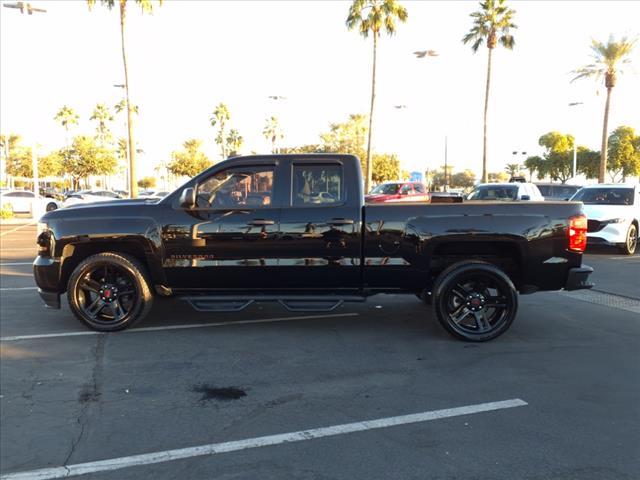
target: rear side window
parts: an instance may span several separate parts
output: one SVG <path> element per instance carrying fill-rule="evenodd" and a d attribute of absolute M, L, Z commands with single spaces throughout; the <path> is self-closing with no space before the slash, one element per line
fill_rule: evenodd
<path fill-rule="evenodd" d="M 339 203 L 343 201 L 343 178 L 342 165 L 336 164 L 295 165 L 294 163 L 293 170 L 292 193 L 292 204 L 298 206 L 329 205 Z"/>
<path fill-rule="evenodd" d="M 421 184 L 414 184 L 414 190 L 418 193 L 425 193 L 425 190 L 423 185 Z"/>

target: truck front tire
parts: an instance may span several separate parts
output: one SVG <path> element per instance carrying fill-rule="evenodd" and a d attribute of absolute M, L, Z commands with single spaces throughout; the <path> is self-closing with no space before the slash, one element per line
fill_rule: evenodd
<path fill-rule="evenodd" d="M 436 316 L 441 325 L 454 336 L 465 341 L 478 342 L 491 340 L 505 333 L 512 324 L 517 312 L 518 304 L 517 292 L 510 278 L 500 269 L 493 264 L 477 261 L 468 261 L 454 264 L 442 272 L 436 280 L 433 295 L 433 305 Z"/>
<path fill-rule="evenodd" d="M 118 331 L 129 327 L 143 319 L 151 308 L 153 299 L 145 267 L 135 258 L 125 254 L 108 252 L 93 255 L 80 262 L 71 274 L 68 284 L 67 293 L 69 304 L 76 317 L 89 328 L 104 332 Z"/>

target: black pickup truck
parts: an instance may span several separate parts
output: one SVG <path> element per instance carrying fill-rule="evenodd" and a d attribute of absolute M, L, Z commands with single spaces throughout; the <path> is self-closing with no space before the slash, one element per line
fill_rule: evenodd
<path fill-rule="evenodd" d="M 354 155 L 312 155 L 278 155 L 235 157 L 212 166 L 161 200 L 118 200 L 72 207 L 49 212 L 40 219 L 34 273 L 39 292 L 47 306 L 60 309 L 60 296 L 66 290 L 71 311 L 88 327 L 102 331 L 115 331 L 131 326 L 147 314 L 155 297 L 181 296 L 198 310 L 215 311 L 239 310 L 255 301 L 277 301 L 290 310 L 331 310 L 346 301 L 359 301 L 378 293 L 413 293 L 432 305 L 439 321 L 451 334 L 468 341 L 485 341 L 499 336 L 509 328 L 517 312 L 518 294 L 546 290 L 591 288 L 587 278 L 593 269 L 581 264 L 587 225 L 580 202 L 475 202 L 432 204 L 406 203 L 364 205 L 360 164 Z"/>

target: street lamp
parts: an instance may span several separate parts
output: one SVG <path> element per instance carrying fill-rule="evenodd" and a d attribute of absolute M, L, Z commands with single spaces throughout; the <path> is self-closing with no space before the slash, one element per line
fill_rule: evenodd
<path fill-rule="evenodd" d="M 417 59 L 431 58 L 440 56 L 436 50 L 430 49 L 421 50 L 415 51 L 413 53 Z M 448 175 L 447 170 L 448 166 L 447 149 L 447 134 L 445 134 L 445 191 L 448 191 Z"/>
<path fill-rule="evenodd" d="M 519 152 L 522 156 L 528 155 L 526 151 L 522 151 L 520 152 L 516 150 L 515 149 L 512 153 L 515 162 L 518 166 L 518 169 L 520 169 L 520 164 L 517 156 Z M 531 176 L 530 179 L 531 180 L 532 180 Z"/>
<path fill-rule="evenodd" d="M 4 3 L 2 7 L 15 9 L 19 9 L 21 14 L 25 14 L 25 9 L 29 16 L 35 13 L 46 13 L 46 9 L 36 8 L 32 7 L 30 3 L 20 1 L 13 3 Z M 32 160 L 33 178 L 33 188 L 34 194 L 36 201 L 39 197 L 39 185 L 38 170 L 37 155 L 36 150 L 37 146 L 35 144 L 31 151 Z"/>
<path fill-rule="evenodd" d="M 577 139 L 575 134 L 574 136 L 573 154 L 572 173 L 572 178 L 576 176 L 577 170 Z M 582 105 L 584 105 L 584 102 L 580 101 L 576 101 L 574 102 L 570 102 L 567 107 L 574 107 Z"/>

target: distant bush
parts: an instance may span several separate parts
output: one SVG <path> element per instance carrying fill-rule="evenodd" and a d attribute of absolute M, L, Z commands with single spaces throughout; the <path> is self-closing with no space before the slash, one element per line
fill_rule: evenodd
<path fill-rule="evenodd" d="M 5 207 L 0 208 L 0 219 L 9 219 L 14 217 L 14 213 L 12 209 L 8 206 L 3 206 Z"/>

